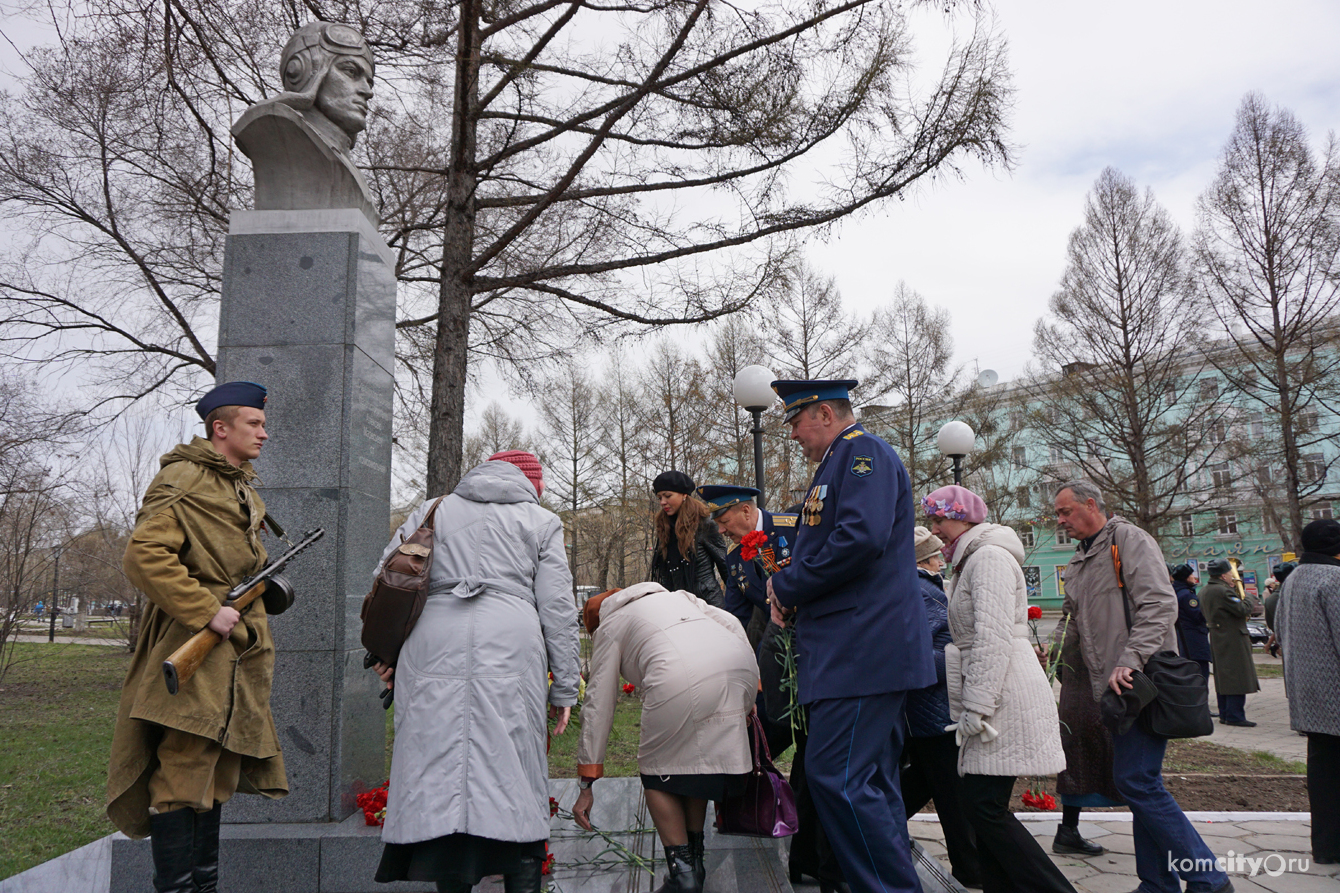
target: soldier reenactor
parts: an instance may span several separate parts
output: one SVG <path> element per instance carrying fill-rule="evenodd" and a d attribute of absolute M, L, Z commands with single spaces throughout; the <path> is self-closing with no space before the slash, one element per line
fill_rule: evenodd
<path fill-rule="evenodd" d="M 289 792 L 281 751 L 269 705 L 275 653 L 265 607 L 257 600 L 241 613 L 223 603 L 228 590 L 263 567 L 268 556 L 259 536 L 264 529 L 282 535 L 265 511 L 251 464 L 265 444 L 265 387 L 248 382 L 231 382 L 212 389 L 196 406 L 207 432 L 161 457 L 161 469 L 145 494 L 123 561 L 129 580 L 149 598 L 135 652 L 124 684 L 114 735 L 109 772 L 107 813 L 116 826 L 132 838 L 152 837 L 155 889 L 161 893 L 213 893 L 217 887 L 220 808 L 238 790 L 278 799 Z M 223 639 L 176 695 L 169 694 L 161 670 L 164 661 L 195 634 L 208 627 Z"/>

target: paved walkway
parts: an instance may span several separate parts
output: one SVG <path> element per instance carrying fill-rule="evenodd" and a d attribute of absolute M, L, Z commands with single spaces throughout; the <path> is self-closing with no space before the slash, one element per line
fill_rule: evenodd
<path fill-rule="evenodd" d="M 126 647 L 126 639 L 95 638 L 66 636 L 57 635 L 54 642 L 50 642 L 47 634 L 39 635 L 19 635 L 14 637 L 14 641 L 22 643 L 35 643 L 61 645 L 93 645 Z"/>
<path fill-rule="evenodd" d="M 1340 865 L 1312 865 L 1310 857 L 1310 824 L 1305 821 L 1276 819 L 1281 814 L 1261 814 L 1271 818 L 1250 818 L 1251 814 L 1220 814 L 1226 821 L 1194 820 L 1195 826 L 1216 856 L 1225 858 L 1228 873 L 1237 893 L 1337 893 L 1340 889 Z M 1079 893 L 1129 893 L 1139 886 L 1133 853 L 1132 821 L 1080 822 L 1081 835 L 1104 846 L 1109 852 L 1093 857 L 1051 855 L 1051 844 L 1060 814 L 1035 814 L 1020 817 Z M 931 814 L 922 814 L 933 820 L 909 822 L 910 834 L 947 867 L 941 827 Z M 802 887 L 796 893 L 808 893 Z M 1253 866 L 1252 860 L 1263 860 Z"/>
<path fill-rule="evenodd" d="M 1246 696 L 1246 714 L 1248 719 L 1259 724 L 1254 728 L 1231 727 L 1216 722 L 1214 734 L 1206 739 L 1214 743 L 1249 751 L 1266 751 L 1288 760 L 1305 762 L 1307 739 L 1293 731 L 1289 725 L 1289 710 L 1282 678 L 1265 677 L 1259 680 L 1262 691 Z M 1280 660 L 1266 655 L 1256 655 L 1257 666 L 1280 666 Z M 1213 705 L 1213 682 L 1211 695 Z"/>

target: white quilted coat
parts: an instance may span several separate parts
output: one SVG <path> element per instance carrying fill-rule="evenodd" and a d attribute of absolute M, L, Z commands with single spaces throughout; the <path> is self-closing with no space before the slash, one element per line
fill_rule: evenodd
<path fill-rule="evenodd" d="M 982 714 L 1000 736 L 985 744 L 976 736 L 965 742 L 960 751 L 959 773 L 998 776 L 1051 775 L 1066 767 L 1060 740 L 1057 708 L 1053 694 L 1028 638 L 1026 587 L 1021 565 L 1025 550 L 1013 529 L 983 522 L 966 531 L 955 544 L 955 574 L 949 586 L 949 627 L 954 642 L 945 649 L 951 715 L 956 722 L 964 709 Z"/>

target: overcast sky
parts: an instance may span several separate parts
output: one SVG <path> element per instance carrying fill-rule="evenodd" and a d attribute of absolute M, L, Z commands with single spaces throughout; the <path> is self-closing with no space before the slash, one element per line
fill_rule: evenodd
<path fill-rule="evenodd" d="M 1008 40 L 1017 93 L 1011 136 L 1020 149 L 1013 173 L 968 170 L 966 180 L 946 184 L 845 227 L 827 244 L 811 243 L 807 253 L 812 264 L 836 276 L 845 301 L 854 307 L 872 307 L 885 300 L 899 278 L 953 315 L 957 360 L 1014 377 L 1030 357 L 1032 323 L 1043 313 L 1064 269 L 1067 236 L 1081 221 L 1084 197 L 1103 168 L 1111 164 L 1153 192 L 1187 234 L 1193 229 L 1195 200 L 1209 183 L 1244 93 L 1254 90 L 1295 112 L 1319 147 L 1330 130 L 1340 129 L 1340 4 L 1332 0 L 1228 0 L 1128 0 L 1119 4 L 1072 0 L 1000 0 L 993 6 L 998 29 Z M 935 13 L 923 15 L 916 32 L 929 60 L 942 19 Z"/>
<path fill-rule="evenodd" d="M 886 300 L 899 279 L 953 314 L 957 361 L 997 370 L 1005 381 L 1017 375 L 1029 357 L 1032 327 L 1055 289 L 1063 269 L 1067 236 L 1080 220 L 1084 196 L 1104 166 L 1112 165 L 1151 189 L 1187 233 L 1193 228 L 1195 198 L 1207 186 L 1243 95 L 1253 89 L 1294 111 L 1319 146 L 1340 123 L 1340 56 L 1334 45 L 1340 30 L 1340 4 L 1332 0 L 1128 0 L 1119 4 L 1070 0 L 1001 0 L 991 7 L 997 28 L 1008 40 L 1017 93 L 1010 138 L 1019 148 L 1013 172 L 968 169 L 962 182 L 946 182 L 838 228 L 827 242 L 810 242 L 806 255 L 820 271 L 833 274 L 849 307 L 867 310 Z M 948 31 L 939 11 L 915 13 L 916 44 L 922 63 L 939 70 Z M 502 383 L 486 380 L 471 408 L 474 417 L 492 397 L 520 411 L 522 402 L 507 399 Z M 11 20 L 3 30 L 22 44 L 34 36 Z M 12 67 L 12 51 L 0 46 L 0 68 Z"/>

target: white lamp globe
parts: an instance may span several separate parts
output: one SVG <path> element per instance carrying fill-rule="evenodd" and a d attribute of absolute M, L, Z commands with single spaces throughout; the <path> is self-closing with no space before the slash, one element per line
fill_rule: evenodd
<path fill-rule="evenodd" d="M 945 424 L 938 433 L 936 443 L 939 450 L 944 456 L 964 456 L 971 453 L 975 446 L 975 434 L 971 427 L 962 421 L 954 420 Z"/>
<path fill-rule="evenodd" d="M 771 386 L 772 381 L 776 380 L 774 373 L 763 365 L 752 365 L 741 369 L 734 379 L 733 386 L 734 398 L 738 405 L 749 410 L 759 410 L 768 409 L 778 398 Z"/>

